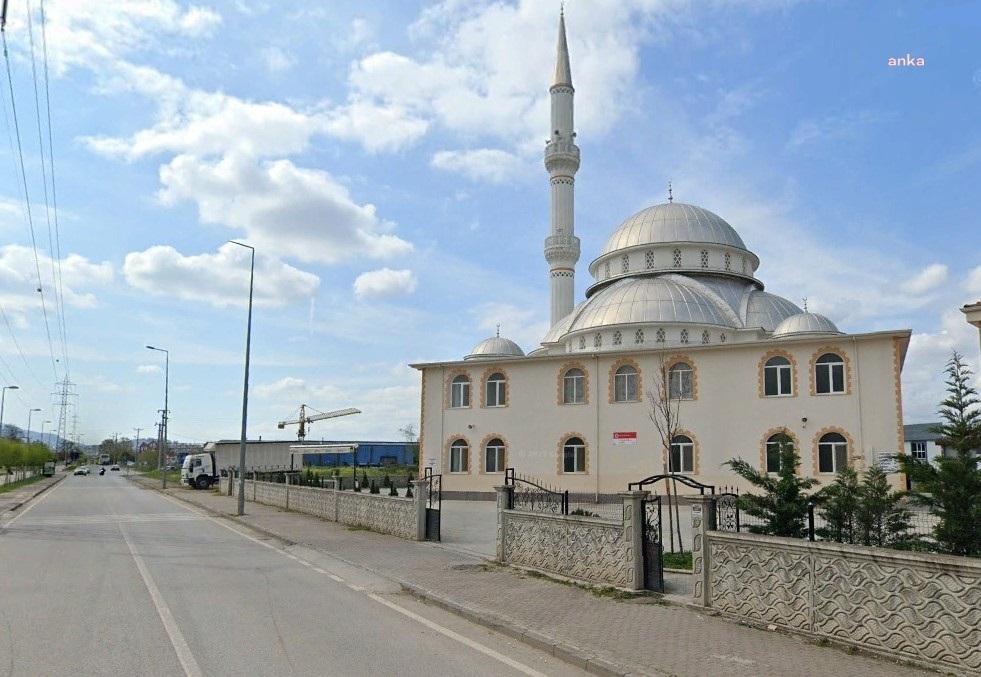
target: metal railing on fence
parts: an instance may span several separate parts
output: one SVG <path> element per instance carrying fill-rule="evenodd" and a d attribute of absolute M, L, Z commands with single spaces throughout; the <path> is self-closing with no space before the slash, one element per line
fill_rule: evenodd
<path fill-rule="evenodd" d="M 514 468 L 505 468 L 505 486 L 511 487 L 509 509 L 551 513 L 565 515 L 569 515 L 569 490 L 562 490 L 549 486 L 534 478 L 517 474 Z"/>

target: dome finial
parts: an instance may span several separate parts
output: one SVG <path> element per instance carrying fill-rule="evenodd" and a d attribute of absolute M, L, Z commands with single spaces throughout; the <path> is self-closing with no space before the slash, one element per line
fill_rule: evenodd
<path fill-rule="evenodd" d="M 805 314 L 807 311 L 808 313 L 807 306 L 807 297 L 804 297 L 803 300 L 803 306 Z"/>
<path fill-rule="evenodd" d="M 500 325 L 499 322 L 496 326 L 496 337 L 500 337 Z"/>
<path fill-rule="evenodd" d="M 669 180 L 668 200 L 670 204 L 671 203 L 673 202 L 672 187 L 672 182 Z"/>

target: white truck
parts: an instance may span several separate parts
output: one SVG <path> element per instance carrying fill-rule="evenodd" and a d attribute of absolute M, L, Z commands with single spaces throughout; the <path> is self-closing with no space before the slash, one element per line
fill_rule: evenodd
<path fill-rule="evenodd" d="M 190 454 L 185 457 L 181 470 L 181 484 L 196 489 L 207 489 L 219 482 L 219 477 L 214 453 L 204 453 Z"/>

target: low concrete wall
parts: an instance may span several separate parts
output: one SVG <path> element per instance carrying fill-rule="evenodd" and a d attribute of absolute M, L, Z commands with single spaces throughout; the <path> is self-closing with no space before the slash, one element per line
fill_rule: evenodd
<path fill-rule="evenodd" d="M 782 627 L 947 670 L 980 673 L 981 664 L 981 560 L 920 553 L 747 534 L 709 531 L 705 532 L 706 593 L 701 603 L 733 616 Z"/>
<path fill-rule="evenodd" d="M 626 492 L 621 495 L 624 505 L 624 519 L 617 522 L 589 517 L 560 515 L 507 509 L 509 487 L 498 487 L 498 506 L 497 554 L 499 561 L 528 567 L 591 583 L 608 585 L 635 590 L 643 588 L 643 567 L 641 545 L 640 502 L 648 492 Z"/>
<path fill-rule="evenodd" d="M 424 540 L 425 534 L 419 530 L 419 511 L 425 511 L 425 502 L 418 497 L 424 492 L 417 492 L 414 498 L 395 497 L 366 493 L 256 481 L 245 479 L 245 498 L 252 501 L 310 515 L 349 526 L 354 526 L 411 540 Z M 223 476 L 218 484 L 221 493 L 238 496 L 238 481 Z"/>

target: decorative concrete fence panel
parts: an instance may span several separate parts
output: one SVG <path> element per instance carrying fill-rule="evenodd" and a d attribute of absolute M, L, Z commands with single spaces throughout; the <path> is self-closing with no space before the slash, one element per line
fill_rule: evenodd
<path fill-rule="evenodd" d="M 282 508 L 351 526 L 355 526 L 411 540 L 424 540 L 424 519 L 420 519 L 420 514 L 425 515 L 425 502 L 418 493 L 415 498 L 396 497 L 259 481 L 245 480 L 245 499 Z M 233 496 L 238 496 L 238 479 L 232 480 L 229 491 L 229 479 L 222 478 L 219 485 L 220 491 Z"/>
<path fill-rule="evenodd" d="M 417 531 L 415 499 L 388 497 L 378 495 L 349 492 L 335 492 L 337 501 L 337 522 L 353 526 L 359 526 L 408 539 L 415 540 Z"/>
<path fill-rule="evenodd" d="M 642 514 L 641 503 L 648 492 L 623 492 L 623 521 L 613 521 L 589 517 L 507 509 L 510 487 L 498 487 L 497 555 L 500 561 L 532 568 L 587 582 L 637 590 L 643 588 L 643 571 L 641 530 Z"/>
<path fill-rule="evenodd" d="M 623 587 L 627 586 L 624 528 L 622 524 L 605 522 L 591 518 L 506 511 L 504 521 L 504 558 L 506 562 L 527 566 L 585 581 Z"/>
<path fill-rule="evenodd" d="M 981 672 L 981 561 L 975 559 L 782 538 L 711 531 L 706 534 L 707 593 L 703 603 L 723 612 L 762 623 L 770 623 L 881 653 L 921 662 L 946 670 Z"/>

